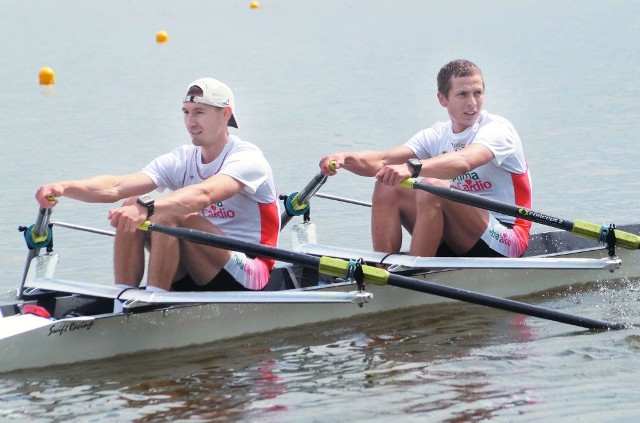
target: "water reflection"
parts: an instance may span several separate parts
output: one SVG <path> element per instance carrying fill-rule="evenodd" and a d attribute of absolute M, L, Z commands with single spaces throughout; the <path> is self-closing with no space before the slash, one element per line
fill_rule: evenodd
<path fill-rule="evenodd" d="M 634 357 L 640 347 L 638 331 L 597 332 L 463 303 L 451 303 L 381 314 L 371 318 L 359 318 L 275 332 L 196 347 L 123 357 L 82 364 L 11 373 L 0 379 L 0 417 L 55 421 L 74 418 L 96 421 L 173 421 L 190 419 L 210 421 L 266 421 L 315 420 L 323 409 L 323 419 L 343 421 L 348 414 L 353 420 L 383 420 L 401 415 L 453 422 L 528 415 L 535 420 L 561 412 L 567 400 L 597 410 L 608 407 L 608 400 L 598 394 L 616 381 L 638 372 Z M 638 323 L 640 319 L 635 303 L 640 291 L 638 281 L 620 281 L 552 291 L 520 300 L 573 313 Z M 614 402 L 624 404 L 631 392 L 618 392 Z"/>

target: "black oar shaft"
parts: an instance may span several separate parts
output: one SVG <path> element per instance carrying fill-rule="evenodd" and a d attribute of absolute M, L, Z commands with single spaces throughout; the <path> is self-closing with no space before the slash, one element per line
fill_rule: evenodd
<path fill-rule="evenodd" d="M 251 243 L 219 235 L 192 229 L 172 227 L 150 223 L 148 227 L 149 231 L 159 232 L 179 238 L 204 245 L 213 246 L 224 249 L 241 251 L 250 255 L 274 259 L 290 263 L 297 263 L 304 266 L 314 268 L 318 268 L 320 261 L 318 257 L 281 249 L 260 244 Z"/>
<path fill-rule="evenodd" d="M 604 242 L 609 229 L 596 224 L 580 220 L 573 221 L 548 215 L 526 208 L 483 197 L 472 193 L 451 188 L 416 182 L 414 179 L 406 179 L 399 184 L 408 188 L 419 189 L 450 200 L 477 207 L 556 228 L 568 231 L 578 236 Z M 615 229 L 616 245 L 629 249 L 640 249 L 640 236 Z"/>
<path fill-rule="evenodd" d="M 526 220 L 569 231 L 573 231 L 573 222 L 565 219 L 561 219 L 530 210 L 523 207 L 514 206 L 509 204 L 456 189 L 427 184 L 416 182 L 410 178 L 400 183 L 404 186 L 425 191 L 453 201 L 489 210 L 506 215 L 522 218 Z"/>
<path fill-rule="evenodd" d="M 623 324 L 606 322 L 572 315 L 548 309 L 515 301 L 492 296 L 389 273 L 386 270 L 371 266 L 363 265 L 365 281 L 380 285 L 386 284 L 416 291 L 500 309 L 591 329 L 621 329 L 625 327 Z M 254 256 L 265 257 L 316 269 L 322 273 L 338 277 L 347 277 L 351 263 L 345 260 L 328 257 L 318 257 L 258 244 L 252 243 L 192 229 L 169 227 L 151 223 L 141 225 L 140 229 L 158 232 L 201 244 L 231 250 L 241 251 Z"/>
<path fill-rule="evenodd" d="M 606 329 L 617 330 L 625 328 L 625 324 L 602 321 L 570 314 L 538 306 L 515 301 L 452 287 L 436 284 L 431 282 L 418 280 L 404 276 L 391 274 L 388 283 L 390 285 L 458 300 L 512 312 L 591 329 Z"/>

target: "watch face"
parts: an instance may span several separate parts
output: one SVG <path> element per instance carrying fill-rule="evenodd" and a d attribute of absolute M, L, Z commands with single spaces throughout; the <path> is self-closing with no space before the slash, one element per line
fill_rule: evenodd
<path fill-rule="evenodd" d="M 154 201 L 152 197 L 148 195 L 144 195 L 140 197 L 138 199 L 141 204 L 146 205 L 153 203 Z"/>

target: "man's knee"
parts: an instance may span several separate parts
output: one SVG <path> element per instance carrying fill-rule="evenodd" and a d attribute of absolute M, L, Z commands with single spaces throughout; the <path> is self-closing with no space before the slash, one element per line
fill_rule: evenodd
<path fill-rule="evenodd" d="M 372 198 L 372 202 L 375 204 L 387 203 L 392 204 L 396 204 L 399 196 L 398 189 L 401 187 L 396 187 L 385 184 L 378 181 L 375 184 L 373 193 Z"/>
<path fill-rule="evenodd" d="M 196 213 L 192 213 L 184 216 L 181 216 L 177 219 L 176 224 L 181 227 L 192 228 L 196 229 L 197 228 L 201 228 L 206 224 L 213 225 L 206 218 Z"/>
<path fill-rule="evenodd" d="M 421 190 L 414 190 L 416 195 L 416 203 L 418 207 L 434 207 L 443 208 L 443 198 L 434 194 Z M 434 178 L 425 178 L 420 181 L 424 184 L 449 188 L 449 185 L 447 181 Z"/>
<path fill-rule="evenodd" d="M 201 215 L 197 213 L 192 213 L 187 215 L 178 217 L 175 226 L 186 228 L 213 233 L 216 234 L 223 235 L 223 232 L 216 226 L 206 218 Z"/>
<path fill-rule="evenodd" d="M 443 199 L 437 195 L 433 194 L 423 191 L 416 191 L 416 204 L 419 209 L 422 208 L 428 207 L 432 209 L 435 208 L 442 208 L 443 204 Z"/>

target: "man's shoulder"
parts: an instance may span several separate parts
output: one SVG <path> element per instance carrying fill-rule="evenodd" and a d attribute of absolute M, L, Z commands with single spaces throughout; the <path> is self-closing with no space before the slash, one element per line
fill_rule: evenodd
<path fill-rule="evenodd" d="M 500 125 L 508 127 L 514 130 L 514 126 L 510 120 L 502 116 L 494 114 L 488 113 L 486 113 L 484 117 L 484 121 L 482 125 L 480 126 L 490 125 L 488 124 Z"/>
<path fill-rule="evenodd" d="M 258 153 L 262 154 L 261 149 L 255 144 L 251 142 L 240 139 L 239 137 L 234 135 L 230 135 L 228 141 L 230 148 L 230 153 L 239 152 L 254 151 Z"/>
<path fill-rule="evenodd" d="M 412 139 L 417 140 L 430 140 L 439 139 L 443 138 L 445 134 L 451 132 L 451 120 L 446 122 L 436 122 L 431 126 L 423 129 L 416 133 Z"/>
<path fill-rule="evenodd" d="M 177 146 L 167 154 L 179 155 L 184 154 L 189 154 L 197 150 L 199 147 L 195 146 L 191 144 L 183 144 L 185 145 Z"/>
<path fill-rule="evenodd" d="M 197 153 L 199 147 L 193 145 L 189 145 L 185 144 L 174 148 L 174 149 L 158 157 L 156 157 L 155 161 L 160 161 L 164 163 L 173 162 L 184 162 Z"/>
<path fill-rule="evenodd" d="M 427 128 L 426 128 L 422 131 L 431 131 L 439 136 L 448 132 L 452 126 L 452 122 L 450 120 L 448 121 L 442 121 L 434 123 L 431 127 Z"/>

